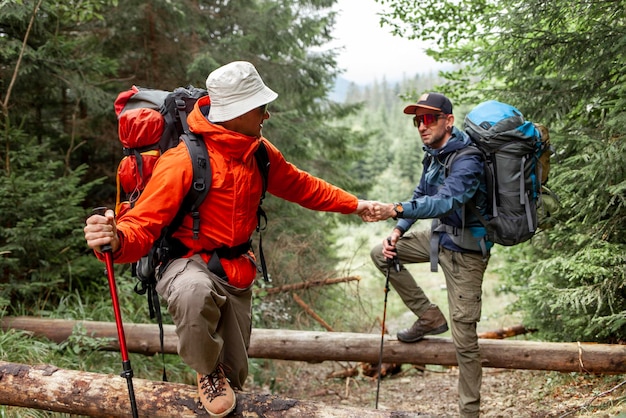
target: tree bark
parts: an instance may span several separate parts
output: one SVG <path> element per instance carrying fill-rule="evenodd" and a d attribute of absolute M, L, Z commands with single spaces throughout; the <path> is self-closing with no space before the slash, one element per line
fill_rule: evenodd
<path fill-rule="evenodd" d="M 497 340 L 479 339 L 484 367 L 612 374 L 626 373 L 626 345 L 617 345 L 586 343 L 558 343 L 515 340 Z M 254 358 L 279 359 L 315 362 L 330 361 L 349 361 L 377 363 L 380 351 L 380 335 L 351 333 L 253 329 L 249 351 L 249 357 Z M 32 318 L 28 317 L 4 317 L 1 322 L 2 329 L 16 328 L 29 331 L 57 342 L 64 341 L 72 334 L 74 327 L 83 328 L 88 336 L 111 338 L 108 349 L 119 350 L 115 323 Z M 383 363 L 457 365 L 454 345 L 450 338 L 427 337 L 418 343 L 409 344 L 403 343 L 392 337 L 385 336 L 383 351 Z M 158 328 L 155 324 L 134 324 L 128 323 L 124 325 L 127 347 L 130 352 L 153 354 L 160 351 Z M 172 325 L 165 325 L 164 352 L 175 354 L 178 340 Z"/>
<path fill-rule="evenodd" d="M 128 393 L 126 379 L 118 376 L 60 369 L 51 365 L 40 365 L 34 366 L 0 361 L 0 404 L 94 417 L 131 417 L 132 413 Z M 269 395 L 237 392 L 237 407 L 229 417 L 292 417 L 315 416 L 379 418 L 394 417 L 410 417 L 418 414 L 398 411 L 384 411 L 362 408 L 345 407 L 309 401 L 302 401 Z M 197 387 L 178 383 L 158 382 L 141 379 L 133 379 L 134 390 L 139 416 L 159 418 L 209 416 L 199 403 Z"/>

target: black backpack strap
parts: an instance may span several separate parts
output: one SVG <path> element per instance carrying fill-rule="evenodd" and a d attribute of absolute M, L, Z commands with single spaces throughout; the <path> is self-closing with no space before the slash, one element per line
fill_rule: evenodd
<path fill-rule="evenodd" d="M 262 176 L 263 184 L 263 189 L 260 201 L 260 205 L 262 204 L 265 197 L 265 194 L 267 189 L 270 164 L 268 153 L 264 142 L 260 140 L 259 146 L 255 153 L 255 157 Z"/>
<path fill-rule="evenodd" d="M 178 121 L 180 122 L 182 129 L 183 133 L 190 133 L 189 126 L 187 120 L 187 103 L 182 99 L 178 99 L 175 103 L 178 117 Z"/>
<path fill-rule="evenodd" d="M 267 225 L 267 216 L 261 206 L 263 202 L 267 188 L 270 163 L 266 147 L 263 141 L 260 141 L 260 145 L 255 153 L 255 157 L 262 177 L 263 185 L 262 193 L 257 211 L 257 231 L 259 234 L 259 256 L 264 280 L 269 283 L 271 281 L 267 272 L 267 268 L 262 246 L 262 235 L 261 231 L 265 229 Z"/>
<path fill-rule="evenodd" d="M 182 220 L 188 212 L 193 218 L 193 239 L 198 239 L 199 235 L 200 220 L 199 215 L 199 207 L 207 196 L 210 186 L 212 175 L 208 152 L 205 142 L 201 136 L 190 132 L 185 132 L 181 137 L 188 149 L 192 163 L 193 169 L 193 179 L 191 187 L 184 199 L 183 203 L 169 229 L 173 232 L 182 224 Z"/>

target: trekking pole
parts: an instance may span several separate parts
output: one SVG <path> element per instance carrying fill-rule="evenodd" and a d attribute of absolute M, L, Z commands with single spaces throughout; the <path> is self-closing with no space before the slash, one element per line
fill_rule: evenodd
<path fill-rule="evenodd" d="M 384 344 L 385 325 L 386 321 L 387 301 L 389 290 L 389 280 L 392 264 L 397 272 L 401 271 L 400 270 L 399 259 L 395 255 L 392 259 L 388 258 L 386 259 L 387 265 L 386 279 L 384 291 L 385 295 L 384 300 L 384 306 L 382 324 L 381 338 L 379 355 L 379 359 L 377 371 L 377 385 L 376 398 L 375 409 L 378 409 L 379 396 L 380 388 L 382 365 L 383 348 Z M 391 241 L 390 238 L 387 238 L 387 242 L 391 245 Z"/>
<path fill-rule="evenodd" d="M 123 363 L 123 371 L 120 376 L 126 378 L 133 418 L 138 418 L 138 413 L 133 385 L 132 381 L 133 373 L 130 360 L 129 360 L 121 314 L 115 280 L 112 249 L 111 245 L 102 245 L 101 249 L 105 258 L 106 270 L 105 270 L 108 281 L 116 323 L 120 348 Z M 102 207 L 98 207 L 93 210 L 94 213 L 104 215 L 106 208 Z"/>

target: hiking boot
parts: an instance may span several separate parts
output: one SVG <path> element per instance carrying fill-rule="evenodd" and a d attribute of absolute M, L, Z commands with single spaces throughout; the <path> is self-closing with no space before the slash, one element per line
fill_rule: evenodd
<path fill-rule="evenodd" d="M 234 410 L 236 403 L 236 396 L 227 379 L 224 373 L 222 366 L 218 365 L 216 369 L 210 374 L 204 376 L 199 374 L 197 375 L 199 393 L 202 404 L 209 414 L 210 417 L 217 418 L 224 417 Z"/>
<path fill-rule="evenodd" d="M 416 342 L 424 338 L 425 335 L 435 335 L 443 333 L 448 330 L 448 326 L 445 317 L 436 305 L 432 305 L 424 314 L 422 314 L 419 318 L 410 328 L 399 331 L 397 335 L 398 340 L 409 343 Z"/>

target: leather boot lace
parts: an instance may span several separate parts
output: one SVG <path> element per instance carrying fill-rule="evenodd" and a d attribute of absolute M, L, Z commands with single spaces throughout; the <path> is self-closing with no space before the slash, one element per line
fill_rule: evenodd
<path fill-rule="evenodd" d="M 221 365 L 218 365 L 216 369 L 211 373 L 203 376 L 200 380 L 200 387 L 204 395 L 212 402 L 217 397 L 226 395 L 226 383 L 228 380 L 225 376 L 223 368 Z"/>

